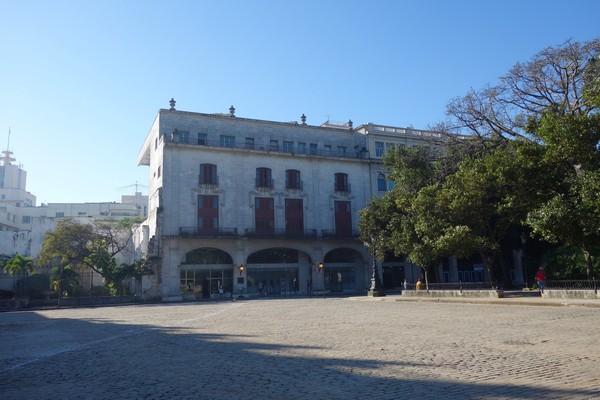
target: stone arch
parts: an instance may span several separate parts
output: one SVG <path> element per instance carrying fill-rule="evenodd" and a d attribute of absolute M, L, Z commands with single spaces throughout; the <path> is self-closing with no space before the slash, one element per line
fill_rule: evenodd
<path fill-rule="evenodd" d="M 212 247 L 204 247 L 202 248 L 197 248 L 186 253 L 182 261 L 182 264 L 197 264 L 201 265 L 206 264 L 233 264 L 233 259 L 230 254 L 220 249 Z"/>
<path fill-rule="evenodd" d="M 361 290 L 366 287 L 366 271 L 365 267 L 366 263 L 363 254 L 358 250 L 348 247 L 338 247 L 330 250 L 323 256 L 323 283 L 326 291 L 335 292 L 351 292 Z"/>
<path fill-rule="evenodd" d="M 231 296 L 234 290 L 233 283 L 233 257 L 227 252 L 215 247 L 201 247 L 189 251 L 184 255 L 180 265 L 179 272 L 180 289 L 183 297 L 189 299 L 193 298 L 198 299 L 202 299 L 219 298 L 225 296 Z"/>
<path fill-rule="evenodd" d="M 307 281 L 312 263 L 311 255 L 302 250 L 291 247 L 281 246 L 279 247 L 268 247 L 257 249 L 246 257 L 246 262 L 247 292 L 259 296 L 279 297 L 280 296 L 293 296 L 304 292 L 304 286 L 299 283 Z"/>
<path fill-rule="evenodd" d="M 356 250 L 351 248 L 343 247 L 338 247 L 340 248 L 335 248 L 326 253 L 324 257 L 324 263 L 364 263 L 364 260 L 361 254 Z"/>
<path fill-rule="evenodd" d="M 281 264 L 305 262 L 311 263 L 310 255 L 301 250 L 289 247 L 269 247 L 263 249 L 257 250 L 247 256 L 246 262 L 249 264 Z"/>

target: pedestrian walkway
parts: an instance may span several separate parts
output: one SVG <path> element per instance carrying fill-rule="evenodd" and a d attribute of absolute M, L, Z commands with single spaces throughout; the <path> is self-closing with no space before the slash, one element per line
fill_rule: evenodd
<path fill-rule="evenodd" d="M 410 297 L 399 294 L 395 294 L 384 297 L 396 301 L 450 303 L 481 304 L 535 306 L 549 306 L 560 307 L 567 306 L 600 308 L 600 300 L 549 298 L 542 297 L 539 292 L 508 291 L 504 293 L 505 297 L 501 298 L 479 297 Z"/>
<path fill-rule="evenodd" d="M 544 299 L 520 299 L 525 305 L 506 299 L 489 300 L 469 303 L 402 300 L 402 296 L 392 295 L 387 297 L 307 298 L 160 304 L 0 313 L 0 396 L 7 399 L 275 399 L 482 399 L 600 399 L 600 344 L 596 339 L 600 325 L 600 309 L 588 307 L 529 307 L 541 303 Z"/>

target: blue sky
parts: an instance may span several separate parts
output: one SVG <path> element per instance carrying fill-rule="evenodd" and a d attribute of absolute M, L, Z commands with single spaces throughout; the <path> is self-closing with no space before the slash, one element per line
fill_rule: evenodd
<path fill-rule="evenodd" d="M 545 47 L 560 44 L 567 40 L 585 41 L 600 37 L 600 2 L 595 0 L 445 1 L 323 0 L 319 1 L 247 0 L 208 1 L 60 0 L 4 0 L 0 7 L 0 148 L 6 150 L 10 126 L 10 150 L 28 173 L 28 190 L 41 202 L 78 202 L 119 201 L 122 194 L 133 194 L 135 183 L 148 184 L 148 168 L 137 166 L 137 155 L 156 114 L 173 96 L 179 110 L 202 112 L 226 112 L 234 104 L 237 116 L 278 121 L 298 120 L 304 112 L 310 125 L 352 119 L 356 126 L 365 122 L 425 128 L 443 119 L 447 102 L 473 88 L 480 88 L 507 72 L 515 63 L 525 61 Z"/>

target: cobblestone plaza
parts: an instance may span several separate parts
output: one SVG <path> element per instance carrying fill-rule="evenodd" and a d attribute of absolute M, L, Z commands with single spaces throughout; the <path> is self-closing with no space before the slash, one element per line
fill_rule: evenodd
<path fill-rule="evenodd" d="M 7 399 L 365 399 L 449 398 L 454 399 L 600 399 L 600 308 L 418 302 L 396 301 L 390 296 L 383 299 L 362 297 L 325 299 L 318 298 L 252 300 L 67 309 L 1 313 L 0 318 L 0 398 Z"/>

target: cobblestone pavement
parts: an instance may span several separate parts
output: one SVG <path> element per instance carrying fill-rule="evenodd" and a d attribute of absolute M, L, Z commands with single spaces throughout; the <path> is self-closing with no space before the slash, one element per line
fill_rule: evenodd
<path fill-rule="evenodd" d="M 535 307 L 523 305 L 466 304 L 397 301 L 358 297 L 357 298 L 254 300 L 69 309 L 0 313 L 0 399 L 363 399 L 367 397 L 378 399 L 600 399 L 600 309 L 585 307 Z"/>

